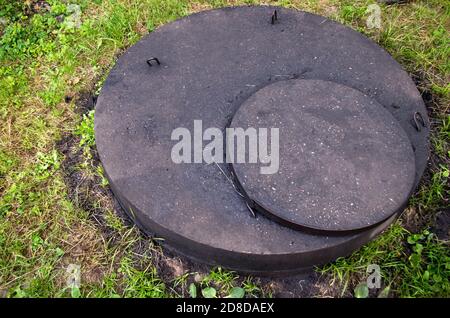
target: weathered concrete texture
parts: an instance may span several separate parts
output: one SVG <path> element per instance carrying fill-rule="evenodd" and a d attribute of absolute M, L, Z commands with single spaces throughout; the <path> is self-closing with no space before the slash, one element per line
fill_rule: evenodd
<path fill-rule="evenodd" d="M 273 174 L 261 174 L 261 167 L 268 167 L 266 163 L 233 163 L 233 170 L 243 189 L 262 211 L 286 221 L 289 226 L 331 231 L 347 231 L 360 229 L 380 223 L 404 207 L 414 186 L 415 167 L 413 150 L 406 134 L 392 115 L 377 102 L 359 91 L 333 82 L 318 80 L 302 80 L 298 79 L 278 82 L 263 88 L 254 94 L 237 110 L 230 127 L 248 129 L 279 128 L 279 170 Z M 238 152 L 238 145 L 234 145 L 234 153 Z M 249 146 L 244 150 L 248 158 Z"/>
<path fill-rule="evenodd" d="M 252 217 L 242 199 L 215 165 L 197 164 L 174 164 L 171 159 L 171 149 L 175 142 L 170 139 L 172 131 L 178 127 L 192 128 L 194 119 L 202 119 L 204 127 L 226 127 L 241 103 L 261 88 L 271 83 L 292 78 L 319 79 L 337 82 L 365 93 L 389 110 L 404 129 L 415 149 L 416 171 L 416 183 L 424 170 L 428 154 L 428 127 L 417 131 L 412 120 L 414 112 L 420 112 L 427 123 L 428 117 L 419 93 L 410 78 L 388 54 L 374 43 L 355 31 L 322 17 L 298 11 L 278 8 L 278 23 L 271 25 L 270 20 L 275 7 L 263 7 L 227 8 L 194 14 L 161 27 L 140 41 L 121 56 L 106 81 L 97 102 L 95 118 L 96 141 L 101 160 L 114 192 L 131 215 L 145 231 L 156 234 L 182 253 L 205 262 L 244 271 L 267 273 L 297 271 L 302 268 L 325 262 L 349 253 L 366 242 L 388 225 L 392 218 L 381 225 L 359 233 L 336 236 L 314 235 L 284 227 L 262 216 Z M 145 61 L 156 56 L 162 64 L 149 67 Z"/>

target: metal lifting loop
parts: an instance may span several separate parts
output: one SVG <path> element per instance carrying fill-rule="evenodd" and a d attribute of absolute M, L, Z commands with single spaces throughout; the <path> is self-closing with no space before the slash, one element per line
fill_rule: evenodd
<path fill-rule="evenodd" d="M 149 66 L 151 67 L 153 66 L 152 63 L 153 61 L 157 63 L 157 65 L 160 65 L 161 64 L 158 58 L 154 57 L 151 58 L 146 61 Z"/>
<path fill-rule="evenodd" d="M 413 116 L 414 125 L 417 131 L 420 132 L 422 128 L 422 127 L 426 127 L 426 124 L 424 119 L 421 113 L 419 112 L 415 112 Z"/>
<path fill-rule="evenodd" d="M 277 10 L 275 10 L 271 18 L 271 24 L 274 25 L 278 20 L 278 15 Z"/>

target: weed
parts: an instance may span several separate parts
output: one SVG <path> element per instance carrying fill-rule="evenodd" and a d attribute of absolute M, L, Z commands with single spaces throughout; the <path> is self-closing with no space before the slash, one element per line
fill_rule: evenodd
<path fill-rule="evenodd" d="M 161 297 L 166 296 L 165 291 L 165 286 L 163 282 L 157 277 L 155 268 L 151 266 L 146 267 L 144 270 L 138 270 L 134 267 L 132 262 L 130 258 L 125 257 L 121 261 L 120 265 L 119 272 L 126 276 L 126 285 L 123 293 L 124 297 L 144 298 L 145 297 Z"/>
<path fill-rule="evenodd" d="M 38 152 L 37 157 L 37 164 L 35 169 L 35 173 L 37 177 L 38 180 L 42 180 L 46 179 L 52 175 L 55 170 L 59 169 L 60 165 L 60 162 L 58 154 L 56 150 L 54 150 L 48 154 L 45 154 Z"/>
<path fill-rule="evenodd" d="M 202 285 L 211 286 L 209 285 L 214 284 L 221 287 L 221 291 L 226 292 L 233 287 L 237 278 L 237 276 L 235 272 L 225 270 L 220 267 L 218 267 L 210 271 L 209 275 L 205 276 L 202 281 Z"/>
<path fill-rule="evenodd" d="M 434 234 L 429 232 L 427 229 L 422 232 L 408 236 L 407 241 L 412 251 L 408 258 L 409 264 L 404 266 L 404 274 L 399 288 L 401 296 L 415 297 L 447 297 L 450 293 L 450 254 L 448 246 L 437 240 Z"/>
<path fill-rule="evenodd" d="M 75 132 L 75 134 L 81 137 L 79 145 L 81 146 L 79 147 L 84 147 L 89 149 L 95 145 L 94 121 L 94 112 L 92 109 L 88 114 L 84 114 L 81 122 L 77 128 Z"/>
<path fill-rule="evenodd" d="M 367 265 L 376 264 L 380 266 L 384 286 L 390 286 L 399 297 L 441 297 L 449 294 L 450 262 L 450 256 L 448 248 L 443 242 L 439 242 L 432 233 L 426 230 L 418 234 L 410 234 L 396 222 L 383 236 L 367 245 L 347 258 L 340 258 L 335 262 L 324 267 L 319 271 L 330 274 L 344 284 L 343 295 L 349 285 L 358 284 L 358 281 L 365 280 Z M 364 294 L 361 284 L 357 292 Z M 409 245 L 401 244 L 406 239 Z"/>

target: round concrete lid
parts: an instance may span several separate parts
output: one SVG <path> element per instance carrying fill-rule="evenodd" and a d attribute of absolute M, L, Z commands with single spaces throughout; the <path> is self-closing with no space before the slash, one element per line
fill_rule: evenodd
<path fill-rule="evenodd" d="M 378 224 L 403 208 L 414 186 L 415 172 L 414 153 L 408 137 L 395 118 L 375 100 L 352 88 L 328 81 L 295 79 L 275 83 L 262 88 L 243 103 L 234 116 L 230 128 L 239 128 L 247 135 L 247 144 L 238 144 L 238 137 L 231 135 L 233 159 L 233 169 L 242 189 L 259 210 L 295 228 L 307 227 L 318 230 L 335 231 L 347 231 L 356 230 Z M 250 143 L 268 146 L 258 149 L 250 147 Z M 238 163 L 238 151 L 242 156 Z M 265 154 L 271 155 L 264 159 Z"/>
<path fill-rule="evenodd" d="M 193 120 L 202 120 L 204 129 L 214 127 L 225 129 L 242 102 L 261 88 L 274 82 L 291 78 L 320 79 L 342 83 L 364 92 L 386 107 L 404 128 L 416 150 L 416 181 L 418 182 L 425 166 L 428 153 L 428 126 L 417 130 L 412 120 L 414 112 L 420 112 L 427 123 L 426 111 L 420 95 L 410 77 L 388 53 L 358 32 L 323 17 L 299 11 L 270 6 L 230 8 L 201 12 L 162 26 L 144 38 L 122 54 L 103 85 L 95 109 L 95 132 L 97 149 L 112 190 L 130 216 L 148 233 L 163 238 L 168 245 L 189 256 L 205 262 L 243 271 L 272 273 L 291 271 L 325 262 L 349 253 L 369 240 L 386 227 L 393 218 L 380 225 L 361 232 L 335 236 L 313 234 L 288 228 L 261 216 L 252 217 L 243 198 L 238 195 L 223 172 L 215 164 L 197 163 L 175 163 L 171 157 L 172 148 L 179 141 L 170 139 L 174 130 L 181 127 L 187 128 L 193 135 Z M 272 25 L 271 21 L 275 8 L 278 12 L 278 20 Z M 224 172 L 228 173 L 226 164 L 218 164 Z"/>

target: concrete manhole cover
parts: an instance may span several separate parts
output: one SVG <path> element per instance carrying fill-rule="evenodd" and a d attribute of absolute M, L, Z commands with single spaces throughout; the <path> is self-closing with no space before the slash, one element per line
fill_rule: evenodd
<path fill-rule="evenodd" d="M 228 8 L 198 13 L 165 25 L 145 37 L 121 56 L 105 82 L 96 106 L 95 120 L 96 142 L 101 161 L 114 193 L 134 221 L 146 232 L 165 239 L 168 246 L 194 259 L 246 272 L 270 273 L 295 272 L 348 254 L 371 239 L 392 222 L 405 197 L 418 182 L 424 170 L 428 155 L 428 119 L 423 101 L 413 82 L 389 54 L 361 34 L 323 17 L 295 10 L 264 6 Z M 364 202 L 369 208 L 386 208 L 368 215 L 360 211 L 363 218 L 350 220 L 333 227 L 331 222 L 292 220 L 296 223 L 305 225 L 305 229 L 291 228 L 257 213 L 255 217 L 239 190 L 227 162 L 208 163 L 196 156 L 208 144 L 209 140 L 197 141 L 209 127 L 224 132 L 241 106 L 263 88 L 274 83 L 282 83 L 293 79 L 320 80 L 344 85 L 352 93 L 348 96 L 335 95 L 344 100 L 359 98 L 365 109 L 374 109 L 373 118 L 364 117 L 368 125 L 380 130 L 380 144 L 388 147 L 380 152 L 382 162 L 388 164 L 380 175 L 369 173 L 362 182 L 379 182 L 388 171 L 398 174 L 398 180 L 388 180 L 388 187 L 378 194 L 379 184 L 374 188 L 373 199 L 376 204 Z M 181 128 L 191 133 L 192 149 L 192 163 L 175 163 L 171 152 L 178 141 L 173 139 L 173 133 Z M 296 142 L 296 137 L 280 138 L 280 150 L 285 142 Z M 379 140 L 367 126 L 362 129 L 374 140 Z M 384 190 L 392 190 L 394 205 L 388 204 L 389 194 Z M 308 227 L 329 231 L 320 233 L 308 231 Z M 361 167 L 372 165 L 377 168 L 380 164 L 363 162 Z M 363 189 L 356 188 L 348 194 L 362 193 Z M 323 89 L 326 103 L 330 89 Z M 352 203 L 347 196 L 342 202 Z M 276 9 L 278 20 L 272 18 Z M 387 158 L 390 150 L 395 156 Z M 378 153 L 373 148 L 369 154 Z"/>
<path fill-rule="evenodd" d="M 233 117 L 231 127 L 256 130 L 267 127 L 278 127 L 280 133 L 278 170 L 274 173 L 261 173 L 261 168 L 268 165 L 260 162 L 233 163 L 233 169 L 242 189 L 259 211 L 274 217 L 287 225 L 296 228 L 306 227 L 326 231 L 349 231 L 368 227 L 383 221 L 404 207 L 414 186 L 414 174 L 415 170 L 414 155 L 409 139 L 394 117 L 376 101 L 364 95 L 359 91 L 336 83 L 319 80 L 297 80 L 279 81 L 263 88 L 244 102 Z M 249 140 L 244 152 L 247 157 L 251 149 Z M 251 136 L 248 130 L 247 138 L 254 138 L 256 132 Z"/>

